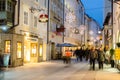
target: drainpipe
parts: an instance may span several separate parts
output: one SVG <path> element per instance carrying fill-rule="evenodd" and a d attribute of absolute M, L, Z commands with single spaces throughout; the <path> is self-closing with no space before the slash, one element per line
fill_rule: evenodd
<path fill-rule="evenodd" d="M 64 21 L 65 19 L 64 19 L 65 16 L 64 13 L 65 13 L 65 0 L 63 0 L 63 24 L 65 29 Z M 63 32 L 63 43 L 64 43 L 64 32 Z M 64 31 L 66 31 L 64 30 Z"/>
<path fill-rule="evenodd" d="M 49 7 L 50 7 L 49 0 L 48 1 L 48 16 L 47 29 L 47 44 L 49 44 L 49 27 L 50 21 L 50 17 L 49 10 L 50 12 Z"/>

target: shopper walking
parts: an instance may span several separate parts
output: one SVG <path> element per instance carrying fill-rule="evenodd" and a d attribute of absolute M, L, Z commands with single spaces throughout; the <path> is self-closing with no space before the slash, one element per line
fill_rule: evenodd
<path fill-rule="evenodd" d="M 90 69 L 93 68 L 91 69 L 95 70 L 95 62 L 98 57 L 97 50 L 96 52 L 95 47 L 92 47 L 91 51 L 90 52 Z"/>
<path fill-rule="evenodd" d="M 98 52 L 98 59 L 99 69 L 103 69 L 103 65 L 105 60 L 105 56 L 104 52 L 102 48 L 100 48 Z"/>

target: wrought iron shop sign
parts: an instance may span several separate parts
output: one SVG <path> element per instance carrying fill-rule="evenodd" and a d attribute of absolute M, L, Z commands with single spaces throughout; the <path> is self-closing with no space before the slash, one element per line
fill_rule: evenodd
<path fill-rule="evenodd" d="M 39 22 L 44 22 L 42 23 L 48 22 L 48 15 L 46 14 L 41 14 L 39 17 Z"/>

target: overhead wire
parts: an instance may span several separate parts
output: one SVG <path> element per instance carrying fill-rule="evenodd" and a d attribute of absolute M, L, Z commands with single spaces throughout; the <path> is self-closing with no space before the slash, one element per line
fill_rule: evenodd
<path fill-rule="evenodd" d="M 110 6 L 106 6 L 108 7 L 104 7 L 92 8 L 84 9 L 87 10 L 96 10 L 100 9 L 111 8 Z"/>

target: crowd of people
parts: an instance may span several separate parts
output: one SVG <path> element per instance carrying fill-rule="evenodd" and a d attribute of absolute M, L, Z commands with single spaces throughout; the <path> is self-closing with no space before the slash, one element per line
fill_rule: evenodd
<path fill-rule="evenodd" d="M 98 62 L 98 65 L 99 69 L 103 69 L 104 67 L 104 63 L 109 64 L 110 62 L 110 56 L 108 50 L 109 49 L 105 49 L 101 48 L 101 47 L 96 49 L 95 47 L 91 47 L 93 48 L 88 49 L 90 48 L 83 49 L 83 48 L 78 49 L 78 48 L 73 52 L 73 56 L 77 57 L 76 58 L 76 61 L 79 62 L 83 61 L 84 58 L 87 62 L 88 60 L 90 64 L 90 69 L 95 70 L 95 63 Z M 70 59 L 72 55 L 67 49 L 66 54 L 66 58 L 67 56 L 66 62 L 67 60 L 69 64 L 71 62 Z"/>

